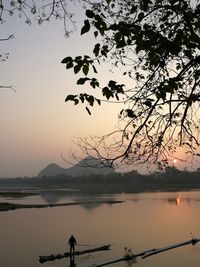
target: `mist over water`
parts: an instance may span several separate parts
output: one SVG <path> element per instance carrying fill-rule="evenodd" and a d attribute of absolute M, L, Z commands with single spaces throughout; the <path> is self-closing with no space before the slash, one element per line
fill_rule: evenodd
<path fill-rule="evenodd" d="M 76 267 L 89 266 L 96 263 L 101 263 L 124 256 L 124 247 L 127 247 L 136 253 L 147 249 L 158 248 L 191 239 L 191 233 L 196 237 L 200 237 L 200 231 L 199 227 L 200 217 L 200 191 L 186 192 L 173 192 L 130 194 L 88 195 L 82 195 L 78 192 L 71 194 L 65 192 L 61 191 L 50 191 L 41 195 L 25 197 L 20 199 L 13 197 L 5 198 L 1 196 L 0 202 L 25 203 L 23 204 L 78 202 L 109 200 L 124 200 L 125 202 L 117 204 L 87 204 L 72 206 L 38 209 L 22 209 L 4 212 L 0 212 L 0 234 L 1 238 L 0 247 L 1 253 L 0 262 L 0 266 L 5 267 L 10 267 L 14 266 L 19 267 L 37 267 L 41 266 L 38 260 L 40 255 L 48 255 L 60 253 L 68 251 L 67 241 L 71 234 L 74 234 L 79 244 L 84 244 L 93 247 L 106 244 L 111 244 L 111 251 L 99 252 L 93 254 L 80 256 L 75 258 Z M 194 247 L 190 245 L 159 254 L 145 259 L 138 258 L 137 263 L 132 265 L 140 267 L 166 267 L 170 266 L 183 267 L 190 266 L 199 267 L 200 257 L 200 245 L 199 243 Z M 44 263 L 43 266 L 50 267 L 55 267 L 70 266 L 69 259 L 62 259 L 51 262 Z M 110 265 L 111 266 L 126 266 L 126 262 Z M 81 246 L 76 246 L 79 251 L 87 247 Z"/>

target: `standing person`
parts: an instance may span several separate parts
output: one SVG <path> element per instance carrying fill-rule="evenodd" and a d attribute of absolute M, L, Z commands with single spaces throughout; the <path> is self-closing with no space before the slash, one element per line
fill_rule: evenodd
<path fill-rule="evenodd" d="M 77 243 L 75 238 L 72 234 L 68 241 L 68 245 L 70 246 L 70 256 L 72 256 L 74 254 L 75 250 L 75 246 Z"/>

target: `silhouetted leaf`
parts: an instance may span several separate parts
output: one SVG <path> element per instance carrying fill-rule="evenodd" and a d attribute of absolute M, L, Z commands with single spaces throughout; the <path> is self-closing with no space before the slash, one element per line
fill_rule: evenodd
<path fill-rule="evenodd" d="M 104 87 L 102 90 L 102 92 L 103 96 L 107 96 L 106 97 L 109 101 L 110 97 L 113 97 L 113 93 L 108 87 Z"/>
<path fill-rule="evenodd" d="M 98 31 L 94 31 L 94 36 L 97 37 L 98 35 Z"/>
<path fill-rule="evenodd" d="M 97 102 L 100 106 L 101 104 L 101 100 L 100 99 L 96 99 Z"/>
<path fill-rule="evenodd" d="M 74 98 L 78 95 L 68 95 L 65 100 L 65 103 L 67 101 L 74 100 Z"/>
<path fill-rule="evenodd" d="M 144 102 L 145 105 L 149 107 L 152 107 L 152 102 L 148 100 Z"/>
<path fill-rule="evenodd" d="M 83 73 L 87 76 L 87 75 L 89 71 L 89 66 L 86 64 L 84 64 L 82 69 Z"/>
<path fill-rule="evenodd" d="M 94 48 L 93 51 L 94 55 L 97 57 L 99 55 L 100 49 L 100 45 L 101 44 L 97 43 Z"/>
<path fill-rule="evenodd" d="M 130 11 L 130 14 L 132 14 L 136 12 L 137 10 L 137 6 L 133 5 Z"/>
<path fill-rule="evenodd" d="M 90 24 L 88 20 L 85 20 L 84 23 L 84 25 L 81 30 L 81 35 L 82 35 L 90 30 Z"/>
<path fill-rule="evenodd" d="M 80 70 L 82 66 L 82 63 L 79 64 L 74 67 L 74 73 L 77 74 Z"/>
<path fill-rule="evenodd" d="M 93 88 L 99 87 L 99 82 L 96 80 L 98 79 L 92 78 L 90 84 Z"/>
<path fill-rule="evenodd" d="M 69 101 L 73 101 L 76 106 L 79 102 L 79 101 L 76 97 L 78 96 L 76 95 L 68 95 L 65 100 L 65 102 Z"/>
<path fill-rule="evenodd" d="M 77 99 L 72 100 L 74 101 L 74 105 L 77 105 L 79 102 L 79 100 Z"/>
<path fill-rule="evenodd" d="M 66 64 L 66 69 L 72 68 L 74 66 L 73 63 L 74 62 L 70 62 Z"/>
<path fill-rule="evenodd" d="M 129 118 L 135 118 L 136 117 L 133 111 L 134 110 L 128 109 L 126 109 L 127 115 Z"/>
<path fill-rule="evenodd" d="M 89 18 L 93 18 L 95 15 L 93 11 L 91 10 L 86 10 L 86 16 Z"/>
<path fill-rule="evenodd" d="M 89 102 L 90 106 L 93 106 L 94 102 L 94 97 L 91 95 L 87 97 L 87 101 Z"/>
<path fill-rule="evenodd" d="M 83 104 L 85 99 L 84 96 L 81 94 L 79 98 L 80 99 Z"/>
<path fill-rule="evenodd" d="M 77 82 L 78 85 L 82 85 L 88 80 L 90 80 L 90 78 L 86 78 L 88 77 L 84 78 L 80 78 Z"/>
<path fill-rule="evenodd" d="M 91 115 L 91 113 L 88 107 L 86 107 L 86 109 L 89 115 Z"/>
<path fill-rule="evenodd" d="M 67 57 L 65 58 L 60 62 L 66 64 L 67 63 L 72 62 L 72 57 Z"/>
<path fill-rule="evenodd" d="M 92 65 L 94 73 L 98 73 L 94 65 Z"/>

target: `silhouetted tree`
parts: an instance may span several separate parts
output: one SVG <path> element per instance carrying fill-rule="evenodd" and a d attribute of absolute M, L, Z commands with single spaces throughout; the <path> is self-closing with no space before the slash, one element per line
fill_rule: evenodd
<path fill-rule="evenodd" d="M 93 30 L 97 41 L 93 51 L 94 57 L 84 56 L 70 57 L 70 55 L 63 59 L 62 63 L 66 64 L 67 69 L 73 68 L 75 74 L 83 73 L 83 77 L 78 79 L 77 85 L 88 84 L 97 91 L 101 93 L 101 97 L 96 97 L 95 93 L 91 95 L 84 93 L 67 96 L 66 101 L 73 101 L 75 105 L 79 103 L 85 103 L 87 112 L 91 115 L 91 107 L 95 104 L 100 105 L 102 101 L 123 103 L 125 107 L 119 111 L 118 115 L 121 122 L 121 129 L 101 137 L 79 139 L 77 143 L 84 153 L 99 158 L 106 164 L 112 164 L 118 162 L 127 164 L 140 163 L 156 164 L 161 167 L 167 164 L 169 157 L 175 154 L 177 147 L 184 147 L 187 156 L 198 157 L 199 137 L 199 114 L 200 92 L 199 88 L 200 72 L 200 0 L 139 0 L 135 1 L 111 0 L 104 0 L 86 11 L 87 18 L 81 31 L 81 35 Z M 112 71 L 121 69 L 124 76 L 124 84 L 120 84 L 116 81 L 112 80 L 102 86 L 97 78 L 97 66 L 103 62 L 112 65 Z M 93 72 L 95 76 L 89 76 L 89 74 Z M 132 88 L 129 88 L 131 80 Z"/>

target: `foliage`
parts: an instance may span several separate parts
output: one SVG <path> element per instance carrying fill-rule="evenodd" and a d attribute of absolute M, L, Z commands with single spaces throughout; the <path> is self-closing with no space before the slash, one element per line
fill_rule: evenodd
<path fill-rule="evenodd" d="M 86 11 L 87 18 L 82 29 L 81 35 L 93 30 L 97 42 L 93 49 L 94 59 L 87 56 L 73 58 L 67 57 L 62 61 L 68 69 L 73 68 L 75 74 L 82 71 L 84 76 L 76 82 L 80 85 L 89 83 L 96 91 L 101 92 L 102 97 L 97 99 L 94 95 L 83 94 L 67 96 L 66 101 L 72 100 L 76 104 L 86 102 L 87 111 L 92 114 L 88 107 L 105 100 L 124 104 L 124 108 L 119 113 L 119 118 L 121 122 L 121 128 L 103 137 L 88 139 L 79 139 L 78 144 L 84 153 L 100 158 L 106 165 L 108 157 L 111 161 L 111 165 L 118 160 L 126 164 L 141 163 L 157 164 L 160 168 L 167 163 L 170 157 L 176 154 L 177 147 L 184 147 L 186 154 L 185 159 L 198 156 L 199 138 L 199 128 L 200 124 L 199 115 L 200 90 L 199 86 L 200 68 L 200 0 L 139 0 L 135 1 L 111 0 L 104 0 Z M 103 62 L 111 62 L 114 68 L 121 69 L 124 76 L 124 84 L 120 84 L 116 81 L 110 80 L 107 85 L 101 86 L 98 80 L 88 76 L 92 71 L 97 72 L 96 66 Z M 131 90 L 126 84 L 130 84 L 130 80 L 132 84 Z"/>

